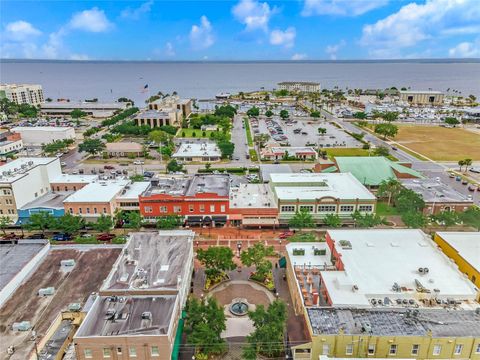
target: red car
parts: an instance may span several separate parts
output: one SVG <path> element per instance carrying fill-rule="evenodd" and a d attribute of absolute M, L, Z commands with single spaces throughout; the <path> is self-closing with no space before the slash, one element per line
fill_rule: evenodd
<path fill-rule="evenodd" d="M 104 169 L 108 170 L 112 170 L 116 168 L 115 167 L 111 165 L 106 165 L 105 164 Z"/>
<path fill-rule="evenodd" d="M 280 239 L 285 239 L 293 235 L 294 233 L 294 231 L 286 231 L 282 233 L 279 236 Z"/>
<path fill-rule="evenodd" d="M 105 234 L 101 234 L 97 235 L 97 240 L 100 241 L 111 241 L 115 236 L 114 234 L 104 233 Z"/>

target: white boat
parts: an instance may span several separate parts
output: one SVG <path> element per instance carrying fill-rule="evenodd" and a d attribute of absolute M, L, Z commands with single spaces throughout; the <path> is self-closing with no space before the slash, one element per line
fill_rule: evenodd
<path fill-rule="evenodd" d="M 217 94 L 216 93 L 216 98 L 219 99 L 228 99 L 231 95 L 230 93 L 222 92 Z"/>

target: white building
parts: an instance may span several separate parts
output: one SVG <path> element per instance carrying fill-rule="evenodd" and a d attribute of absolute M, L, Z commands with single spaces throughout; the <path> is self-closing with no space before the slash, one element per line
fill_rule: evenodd
<path fill-rule="evenodd" d="M 177 160 L 188 161 L 188 162 L 192 161 L 207 162 L 219 161 L 221 158 L 221 153 L 216 143 L 208 142 L 202 143 L 182 143 L 177 150 L 171 157 Z"/>
<path fill-rule="evenodd" d="M 278 86 L 280 90 L 294 91 L 305 92 L 319 92 L 320 90 L 320 83 L 312 82 L 308 82 L 299 81 L 295 82 L 282 82 L 278 83 Z"/>
<path fill-rule="evenodd" d="M 44 102 L 43 90 L 41 85 L 29 84 L 0 84 L 0 99 L 5 97 L 9 100 L 14 102 L 18 104 L 28 104 L 32 105 L 37 106 Z"/>
<path fill-rule="evenodd" d="M 20 134 L 25 145 L 35 146 L 39 146 L 43 144 L 47 144 L 59 140 L 75 139 L 75 131 L 73 127 L 63 127 L 41 126 L 34 127 L 15 127 L 11 129 L 12 132 Z"/>
<path fill-rule="evenodd" d="M 17 152 L 23 149 L 23 141 L 24 140 L 21 139 L 17 140 L 8 140 L 0 142 L 0 155 L 5 155 L 9 153 L 16 152 Z"/>
<path fill-rule="evenodd" d="M 57 158 L 19 158 L 0 167 L 0 216 L 8 216 L 14 221 L 18 219 L 17 209 L 50 191 L 50 181 L 60 176 L 61 172 L 60 160 Z"/>
<path fill-rule="evenodd" d="M 113 116 L 117 112 L 122 111 L 130 107 L 132 105 L 127 102 L 115 102 L 111 103 L 91 102 L 69 101 L 61 101 L 57 102 L 46 102 L 41 105 L 41 113 L 44 115 L 54 117 L 60 117 L 69 116 L 73 110 L 78 109 L 84 112 L 89 116 L 96 118 L 104 118 Z"/>
<path fill-rule="evenodd" d="M 140 207 L 139 206 L 139 196 L 147 190 L 151 183 L 146 181 L 140 182 L 134 182 L 128 185 L 123 189 L 121 193 L 116 199 L 117 205 L 121 210 L 126 211 L 139 211 Z"/>

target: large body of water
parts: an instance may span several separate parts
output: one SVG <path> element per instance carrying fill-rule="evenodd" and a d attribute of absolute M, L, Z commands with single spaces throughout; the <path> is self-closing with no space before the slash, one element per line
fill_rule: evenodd
<path fill-rule="evenodd" d="M 138 103 L 143 103 L 146 98 L 160 90 L 165 93 L 175 91 L 181 96 L 201 99 L 210 98 L 220 92 L 232 92 L 255 90 L 263 87 L 267 89 L 275 88 L 277 83 L 283 81 L 316 81 L 321 83 L 322 88 L 365 88 L 408 87 L 418 90 L 430 89 L 444 91 L 449 88 L 459 90 L 466 96 L 473 94 L 480 98 L 480 60 L 464 61 L 427 61 L 319 62 L 120 62 L 28 61 L 2 60 L 0 64 L 0 82 L 5 83 L 37 83 L 42 85 L 46 97 L 79 100 L 96 97 L 102 101 L 110 101 L 122 96 L 131 98 Z M 149 92 L 141 92 L 145 84 L 149 84 Z"/>

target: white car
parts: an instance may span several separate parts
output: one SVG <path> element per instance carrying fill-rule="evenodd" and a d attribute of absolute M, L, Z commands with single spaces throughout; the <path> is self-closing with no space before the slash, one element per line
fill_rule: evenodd
<path fill-rule="evenodd" d="M 143 165 L 144 163 L 145 162 L 138 160 L 136 160 L 132 163 L 135 165 Z"/>
<path fill-rule="evenodd" d="M 67 165 L 66 162 L 61 162 L 61 166 L 63 167 Z"/>

